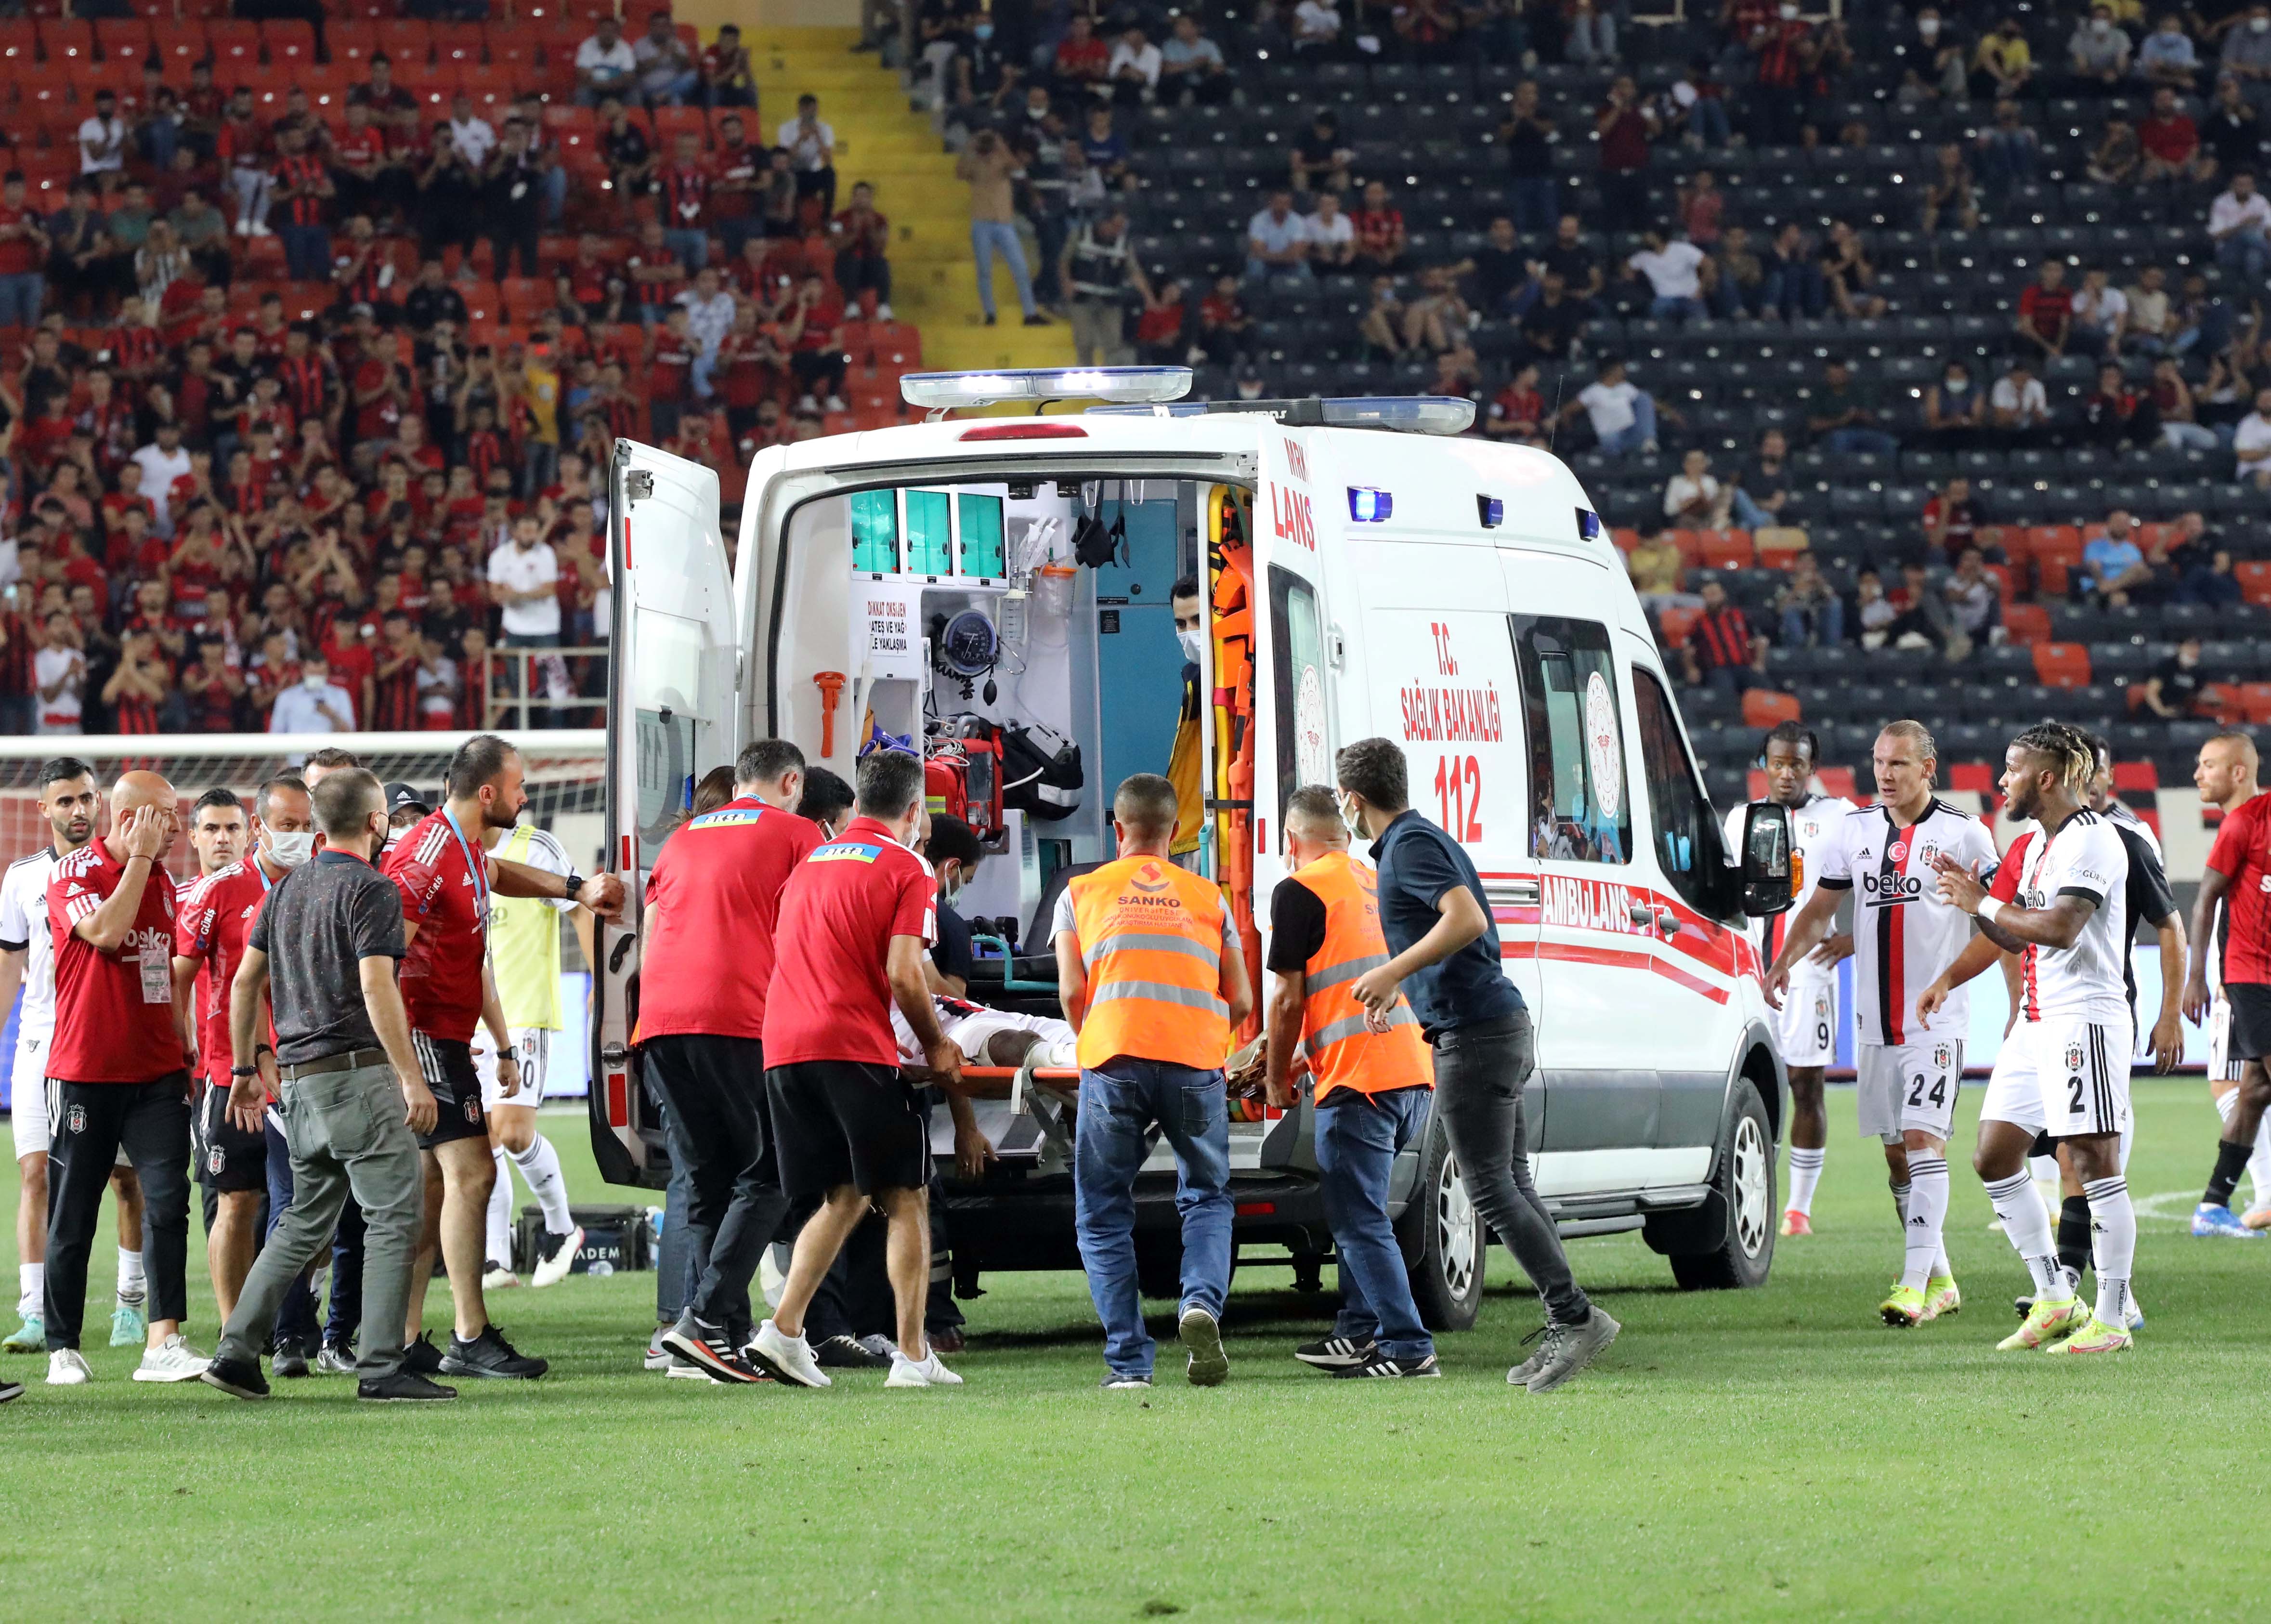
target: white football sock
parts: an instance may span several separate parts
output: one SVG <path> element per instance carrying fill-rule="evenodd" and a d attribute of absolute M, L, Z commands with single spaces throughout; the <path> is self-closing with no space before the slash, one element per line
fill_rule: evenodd
<path fill-rule="evenodd" d="M 512 1255 L 510 1233 L 512 1183 L 508 1155 L 501 1150 L 493 1150 L 495 1176 L 486 1213 L 485 1255 L 489 1263 L 509 1267 Z"/>
<path fill-rule="evenodd" d="M 564 1176 L 557 1151 L 540 1133 L 535 1135 L 526 1151 L 514 1154 L 511 1159 L 520 1170 L 526 1185 L 541 1209 L 545 1228 L 548 1234 L 567 1234 L 573 1227 Z"/>
<path fill-rule="evenodd" d="M 1988 1183 L 1985 1189 L 2007 1237 L 2028 1267 L 2038 1297 L 2058 1300 L 2072 1294 L 2062 1269 L 2059 1268 L 2051 1224 L 2029 1176 L 2022 1172 L 2004 1180 Z"/>
<path fill-rule="evenodd" d="M 1942 1235 L 1950 1193 L 1949 1173 L 1944 1157 L 1911 1152 L 1909 1160 L 1910 1183 L 1904 1208 L 1904 1260 L 1901 1285 L 1922 1290 L 1939 1266 Z"/>
<path fill-rule="evenodd" d="M 121 1248 L 118 1253 L 116 1298 L 121 1304 L 139 1305 L 145 1300 L 146 1285 L 142 1254 Z"/>
<path fill-rule="evenodd" d="M 2136 1215 L 2125 1178 L 2118 1175 L 2086 1183 L 2083 1190 L 2090 1207 L 2094 1263 L 2098 1282 L 2096 1315 L 2101 1322 L 2118 1330 L 2126 1329 L 2131 1274 L 2137 1236 Z"/>
<path fill-rule="evenodd" d="M 1821 1178 L 1827 1148 L 1803 1149 L 1792 1146 L 1789 1152 L 1790 1194 L 1785 1210 L 1810 1216 L 1810 1207 Z"/>
<path fill-rule="evenodd" d="M 19 1263 L 19 1316 L 27 1317 L 43 1313 L 44 1263 Z"/>

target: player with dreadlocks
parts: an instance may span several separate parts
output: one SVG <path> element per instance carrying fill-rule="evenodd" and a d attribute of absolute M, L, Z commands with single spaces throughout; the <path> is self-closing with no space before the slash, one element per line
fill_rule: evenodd
<path fill-rule="evenodd" d="M 1984 1099 L 1974 1164 L 2011 1240 L 2033 1277 L 2036 1300 L 2024 1323 L 1999 1346 L 2078 1355 L 2115 1352 L 2131 1345 L 2128 1305 L 2137 1218 L 2122 1173 L 2121 1140 L 2131 1121 L 2130 1076 L 2135 1024 L 2126 990 L 2127 853 L 2113 825 L 2087 805 L 2098 763 L 2088 734 L 2064 724 L 2046 721 L 2021 734 L 2007 749 L 2002 784 L 2012 818 L 2036 820 L 2041 831 L 2008 853 L 1993 889 L 1956 864 L 1938 862 L 1940 892 L 1950 904 L 1978 918 L 1982 932 L 2021 961 L 2021 1019 L 2000 1054 Z M 2098 1290 L 2094 1313 L 2081 1307 L 2074 1278 L 2059 1262 L 2048 1215 L 2027 1176 L 2026 1158 L 2037 1136 L 2046 1131 L 2070 1156 L 2089 1204 Z"/>

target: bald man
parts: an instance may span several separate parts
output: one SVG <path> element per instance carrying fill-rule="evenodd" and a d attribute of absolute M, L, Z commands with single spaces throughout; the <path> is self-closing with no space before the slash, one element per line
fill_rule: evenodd
<path fill-rule="evenodd" d="M 49 884 L 47 907 L 56 950 L 56 1023 L 48 1066 L 55 1166 L 44 1299 L 49 1385 L 78 1385 L 93 1378 L 78 1349 L 89 1252 L 115 1154 L 123 1147 L 143 1184 L 149 1314 L 146 1347 L 133 1379 L 166 1383 L 197 1378 L 208 1362 L 184 1342 L 190 1133 L 190 1067 L 196 1046 L 193 1008 L 173 987 L 175 888 L 160 862 L 180 830 L 176 792 L 157 773 L 137 771 L 122 777 L 110 794 L 111 831 L 58 860 Z"/>

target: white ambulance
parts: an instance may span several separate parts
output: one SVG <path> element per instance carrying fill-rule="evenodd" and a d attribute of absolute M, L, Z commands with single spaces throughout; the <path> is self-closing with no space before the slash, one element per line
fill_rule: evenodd
<path fill-rule="evenodd" d="M 614 674 L 607 814 L 611 853 L 635 900 L 599 946 L 592 1116 L 601 1168 L 616 1182 L 661 1184 L 668 1158 L 637 1069 L 635 1032 L 641 881 L 705 774 L 751 738 L 780 735 L 847 780 L 870 743 L 914 745 L 943 764 L 933 787 L 999 846 L 956 905 L 1006 951 L 976 962 L 972 997 L 1054 1015 L 1047 912 L 1067 876 L 1111 856 L 1110 790 L 1195 742 L 1205 815 L 1188 862 L 1220 879 L 1259 974 L 1271 889 L 1286 873 L 1281 810 L 1295 787 L 1328 782 L 1339 745 L 1383 734 L 1406 750 L 1413 805 L 1456 835 L 1485 876 L 1505 961 L 1536 1022 L 1539 1066 L 1527 1099 L 1537 1186 L 1569 1236 L 1641 1230 L 1685 1287 L 1758 1285 L 1769 1272 L 1776 1210 L 1774 1153 L 1787 1097 L 1744 917 L 1789 905 L 1789 831 L 1778 808 L 1754 808 L 1741 853 L 1726 853 L 1649 629 L 1609 538 L 1569 469 L 1546 452 L 1460 437 L 1473 407 L 1450 399 L 1183 404 L 1184 369 L 911 375 L 904 391 L 933 421 L 762 450 L 750 467 L 735 546 L 721 534 L 718 475 L 650 447 L 620 441 L 610 477 Z M 987 1270 L 1076 1267 L 1064 1092 L 1024 1076 L 977 1106 L 1001 1160 L 980 1185 L 946 1182 L 945 1219 L 963 1284 Z M 1247 1266 L 1290 1260 L 1306 1286 L 1329 1254 L 1307 1103 L 1282 1114 L 1240 1097 L 1232 1123 L 1238 1248 Z M 1421 1305 L 1441 1328 L 1473 1322 L 1486 1240 L 1438 1127 L 1399 1166 L 1393 1197 Z M 1172 1160 L 1161 1145 L 1139 1193 L 1139 1251 L 1147 1288 L 1173 1292 L 1178 1245 Z M 1197 577 L 1207 619 L 1192 707 L 1166 600 L 1176 577 Z M 1002 400 L 1038 403 L 1031 416 L 951 414 Z"/>

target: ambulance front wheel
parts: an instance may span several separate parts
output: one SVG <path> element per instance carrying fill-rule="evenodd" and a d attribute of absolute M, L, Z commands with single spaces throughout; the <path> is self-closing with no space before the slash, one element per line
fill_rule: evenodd
<path fill-rule="evenodd" d="M 1463 1331 L 1473 1328 L 1481 1306 L 1487 1227 L 1470 1200 L 1441 1121 L 1431 1119 L 1424 1142 L 1419 1180 L 1396 1228 L 1420 1319 L 1432 1332 Z"/>
<path fill-rule="evenodd" d="M 1684 1289 L 1748 1289 L 1764 1285 L 1771 1270 L 1776 1219 L 1774 1134 L 1756 1084 L 1745 1077 L 1738 1081 L 1709 1198 L 1694 1212 L 1651 1218 L 1647 1238 L 1653 1248 L 1667 1254 L 1676 1282 Z"/>

